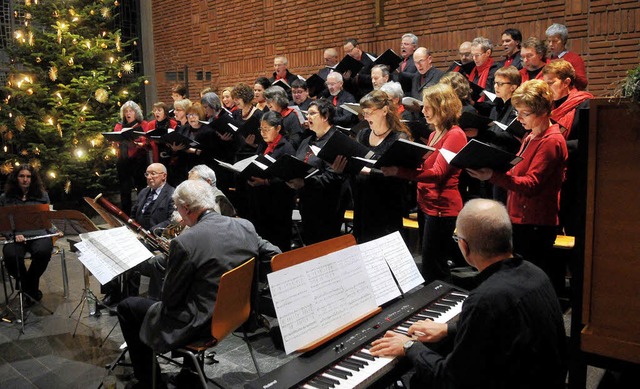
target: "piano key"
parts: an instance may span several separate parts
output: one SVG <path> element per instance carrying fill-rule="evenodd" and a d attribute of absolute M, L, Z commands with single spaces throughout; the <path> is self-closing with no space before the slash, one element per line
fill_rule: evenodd
<path fill-rule="evenodd" d="M 368 360 L 373 361 L 376 359 L 368 352 L 359 351 L 354 354 L 354 355 L 360 358 L 362 358 Z"/>
<path fill-rule="evenodd" d="M 348 361 L 344 360 L 341 360 L 336 366 L 342 367 L 353 371 L 358 371 L 363 368 L 360 365 L 354 364 Z"/>
<path fill-rule="evenodd" d="M 315 378 L 315 379 L 328 385 L 330 385 L 330 387 L 333 387 L 341 383 L 340 382 L 340 381 L 336 379 L 329 377 L 328 377 L 323 374 L 320 375 Z"/>
<path fill-rule="evenodd" d="M 320 389 L 330 389 L 331 387 L 325 384 L 314 379 L 310 381 L 306 384 L 312 386 L 313 388 Z"/>
<path fill-rule="evenodd" d="M 357 360 L 359 359 L 352 357 L 354 356 L 347 357 L 344 361 L 350 362 L 358 365 L 362 367 L 366 366 L 368 363 L 367 361 L 361 360 Z"/>
<path fill-rule="evenodd" d="M 327 370 L 326 369 L 325 373 L 342 379 L 346 379 L 353 374 L 350 373 L 336 368 L 331 368 Z"/>

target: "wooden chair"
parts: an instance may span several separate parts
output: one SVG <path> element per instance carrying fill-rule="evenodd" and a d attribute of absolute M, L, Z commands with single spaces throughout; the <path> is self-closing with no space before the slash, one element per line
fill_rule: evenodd
<path fill-rule="evenodd" d="M 177 353 L 185 355 L 185 358 L 190 358 L 195 366 L 203 388 L 207 388 L 207 381 L 212 381 L 217 387 L 218 384 L 204 374 L 204 366 L 205 352 L 210 348 L 215 346 L 223 339 L 246 322 L 251 312 L 251 294 L 252 282 L 255 266 L 255 258 L 252 258 L 243 264 L 223 274 L 220 281 L 211 324 L 211 337 L 199 340 L 179 349 L 173 351 Z M 243 336 L 249 350 L 258 375 L 261 374 L 245 329 L 243 327 Z M 154 354 L 153 369 L 153 388 L 156 388 L 156 364 Z"/>

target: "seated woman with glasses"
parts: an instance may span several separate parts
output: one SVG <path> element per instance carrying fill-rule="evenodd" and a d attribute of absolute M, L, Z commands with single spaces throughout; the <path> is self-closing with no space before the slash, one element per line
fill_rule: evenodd
<path fill-rule="evenodd" d="M 518 154 L 523 160 L 506 173 L 501 173 L 488 168 L 474 169 L 466 169 L 472 176 L 482 180 L 487 180 L 508 190 L 507 208 L 513 224 L 514 251 L 543 269 L 553 280 L 551 254 L 557 231 L 559 194 L 564 177 L 568 153 L 566 142 L 560 131 L 559 125 L 550 123 L 553 104 L 553 94 L 547 83 L 541 80 L 531 80 L 522 84 L 514 93 L 511 99 L 517 113 L 517 118 L 524 128 L 532 132 L 525 138 Z"/>
<path fill-rule="evenodd" d="M 428 154 L 422 166 L 416 170 L 394 167 L 382 167 L 383 173 L 388 176 L 396 176 L 418 182 L 417 194 L 418 204 L 425 217 L 422 253 L 422 274 L 427 282 L 435 280 L 451 280 L 448 260 L 460 264 L 465 263 L 451 237 L 455 229 L 456 218 L 462 207 L 462 200 L 458 187 L 460 169 L 452 167 L 438 150 L 445 149 L 457 153 L 467 142 L 465 134 L 457 124 L 461 115 L 462 103 L 453 89 L 447 84 L 440 83 L 424 89 L 423 100 L 423 114 L 434 130 L 429 137 L 427 144 L 437 150 Z"/>
<path fill-rule="evenodd" d="M 359 173 L 350 179 L 354 208 L 353 233 L 359 243 L 363 243 L 402 229 L 403 225 L 403 216 L 406 210 L 405 199 L 407 188 L 407 183 L 395 177 L 385 177 L 380 170 L 364 167 Z M 405 125 L 400 121 L 397 108 L 390 97 L 383 91 L 372 91 L 360 100 L 363 115 L 369 126 L 357 134 L 357 141 L 373 151 L 375 160 L 381 155 L 399 138 L 409 139 L 410 135 Z M 343 156 L 338 156 L 332 166 L 335 171 L 342 173 L 346 167 L 347 159 Z"/>

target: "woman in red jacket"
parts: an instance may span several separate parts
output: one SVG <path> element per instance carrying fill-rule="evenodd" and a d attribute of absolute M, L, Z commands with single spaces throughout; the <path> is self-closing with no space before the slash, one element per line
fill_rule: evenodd
<path fill-rule="evenodd" d="M 422 273 L 427 282 L 435 280 L 450 280 L 448 261 L 464 264 L 455 242 L 451 239 L 454 231 L 456 218 L 463 205 L 458 187 L 459 169 L 449 165 L 439 150 L 443 148 L 456 153 L 466 144 L 466 135 L 457 124 L 462 112 L 462 103 L 450 85 L 437 84 L 425 89 L 423 96 L 424 107 L 423 112 L 426 120 L 434 129 L 428 140 L 428 145 L 435 148 L 435 152 L 429 153 L 420 169 L 416 170 L 394 167 L 383 167 L 382 171 L 387 176 L 396 176 L 418 182 L 418 204 L 425 215 L 422 261 Z"/>
<path fill-rule="evenodd" d="M 554 264 L 545 262 L 550 256 L 556 236 L 556 228 L 558 221 L 559 194 L 564 177 L 568 152 L 566 142 L 557 123 L 552 125 L 550 120 L 553 106 L 553 94 L 547 83 L 541 80 L 530 80 L 521 85 L 514 93 L 511 100 L 517 112 L 517 118 L 524 128 L 532 132 L 525 138 L 518 154 L 523 160 L 506 173 L 495 172 L 487 168 L 475 170 L 468 169 L 471 175 L 482 180 L 487 180 L 508 190 L 507 206 L 513 225 L 514 251 L 539 266 L 550 275 L 549 268 Z"/>

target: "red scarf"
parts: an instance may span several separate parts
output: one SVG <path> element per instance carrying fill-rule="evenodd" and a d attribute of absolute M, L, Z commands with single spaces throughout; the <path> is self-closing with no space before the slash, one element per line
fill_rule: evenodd
<path fill-rule="evenodd" d="M 397 113 L 400 118 L 402 114 L 405 110 L 405 106 L 400 103 L 398 106 Z"/>
<path fill-rule="evenodd" d="M 468 77 L 469 81 L 473 82 L 477 75 L 479 77 L 477 84 L 483 88 L 486 88 L 486 85 L 490 71 L 490 69 L 494 62 L 493 58 L 489 58 L 485 63 L 480 66 L 475 66 Z M 482 95 L 478 100 L 478 102 L 484 101 L 486 96 Z"/>
<path fill-rule="evenodd" d="M 333 105 L 336 106 L 337 106 L 338 99 L 338 95 L 335 95 L 333 99 Z"/>
<path fill-rule="evenodd" d="M 288 116 L 293 110 L 294 109 L 288 107 L 283 109 L 282 110 L 280 113 L 283 118 Z"/>
<path fill-rule="evenodd" d="M 561 131 L 564 129 L 563 135 L 566 140 L 569 136 L 576 112 L 576 107 L 584 101 L 594 97 L 591 93 L 583 91 L 579 91 L 574 87 L 569 92 L 567 99 L 564 103 L 552 110 L 551 114 L 551 118 L 561 126 Z"/>
<path fill-rule="evenodd" d="M 267 155 L 272 153 L 275 149 L 278 143 L 279 143 L 283 136 L 284 135 L 280 134 L 271 142 L 269 142 L 268 141 L 267 146 L 263 154 L 263 155 Z"/>

